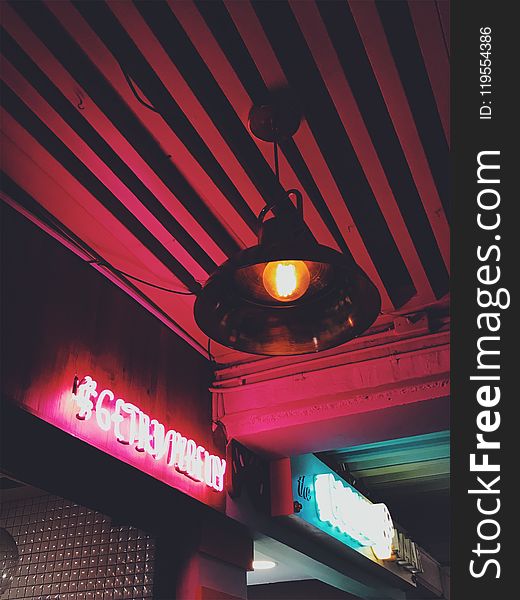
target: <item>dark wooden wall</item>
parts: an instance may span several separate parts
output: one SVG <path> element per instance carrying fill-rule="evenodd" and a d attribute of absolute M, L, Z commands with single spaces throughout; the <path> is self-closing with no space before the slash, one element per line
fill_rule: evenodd
<path fill-rule="evenodd" d="M 94 419 L 86 423 L 75 418 L 76 408 L 70 397 L 74 375 L 81 377 L 88 374 L 98 381 L 98 390 L 108 387 L 119 397 L 137 405 L 151 417 L 195 440 L 211 452 L 223 457 L 226 449 L 215 446 L 211 428 L 211 402 L 208 386 L 211 380 L 211 369 L 208 361 L 136 302 L 83 261 L 19 214 L 2 205 L 2 400 L 11 402 L 64 431 L 75 436 L 204 502 L 223 510 L 225 493 L 218 493 L 166 467 L 165 461 L 159 461 L 116 442 L 112 432 L 105 433 L 95 426 Z M 31 444 L 25 432 L 19 431 L 19 445 Z M 71 469 L 79 467 L 71 455 Z M 65 443 L 62 452 L 71 452 Z"/>

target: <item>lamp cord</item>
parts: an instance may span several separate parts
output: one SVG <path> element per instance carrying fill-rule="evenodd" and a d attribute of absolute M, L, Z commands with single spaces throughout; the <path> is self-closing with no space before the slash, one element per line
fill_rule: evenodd
<path fill-rule="evenodd" d="M 215 358 L 211 352 L 211 338 L 208 337 L 207 350 L 209 362 L 214 366 L 216 365 L 216 361 Z"/>
<path fill-rule="evenodd" d="M 129 274 L 118 269 L 113 269 L 118 273 L 128 278 L 139 282 L 150 287 L 157 289 L 174 294 L 181 295 L 191 296 L 192 295 L 197 295 L 193 292 L 191 292 L 176 290 L 174 290 L 148 282 L 137 277 Z"/>
<path fill-rule="evenodd" d="M 130 89 L 137 100 L 141 104 L 145 107 L 154 112 L 161 114 L 159 110 L 158 110 L 152 105 L 143 100 L 137 91 L 130 75 L 126 72 L 121 63 L 119 63 L 121 70 Z"/>
<path fill-rule="evenodd" d="M 105 261 L 96 259 L 95 260 L 87 261 L 90 264 L 95 264 L 107 267 L 114 272 L 118 274 L 139 282 L 150 287 L 174 294 L 187 296 L 196 295 L 194 292 L 175 290 L 168 288 L 149 282 L 125 272 L 121 270 L 114 267 Z"/>
<path fill-rule="evenodd" d="M 275 175 L 278 182 L 279 183 L 280 182 L 279 171 L 279 159 L 278 144 L 276 140 L 275 140 L 273 144 L 274 150 L 274 163 Z"/>

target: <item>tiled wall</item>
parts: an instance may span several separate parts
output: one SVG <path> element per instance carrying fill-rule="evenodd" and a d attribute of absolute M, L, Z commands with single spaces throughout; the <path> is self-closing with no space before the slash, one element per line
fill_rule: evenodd
<path fill-rule="evenodd" d="M 51 495 L 40 495 L 3 502 L 0 511 L 0 527 L 6 528 L 16 541 L 20 554 L 20 561 L 17 574 L 10 588 L 2 599 L 34 598 L 38 599 L 83 600 L 147 599 L 152 598 L 154 557 L 154 541 L 145 533 L 131 526 L 112 526 L 109 518 L 102 514 Z"/>

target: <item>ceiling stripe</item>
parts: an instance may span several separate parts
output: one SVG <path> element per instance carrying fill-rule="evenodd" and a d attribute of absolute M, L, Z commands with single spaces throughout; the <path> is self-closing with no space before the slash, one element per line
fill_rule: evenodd
<path fill-rule="evenodd" d="M 52 130 L 75 156 L 81 156 L 83 165 L 93 173 L 111 194 L 115 198 L 153 234 L 176 260 L 179 264 L 185 265 L 187 272 L 198 281 L 207 279 L 207 274 L 185 249 L 173 239 L 171 233 L 147 210 L 143 207 L 132 193 L 114 174 L 103 161 L 98 158 L 72 130 L 65 125 L 58 113 L 50 109 L 39 96 L 33 93 L 28 97 L 31 92 L 26 83 L 7 61 L 4 61 L 2 72 L 3 80 L 31 110 L 39 119 L 48 123 Z M 117 215 L 122 221 L 121 214 L 113 210 L 113 214 Z"/>
<path fill-rule="evenodd" d="M 184 231 L 189 232 L 216 264 L 220 264 L 227 257 L 204 229 L 175 197 L 133 147 L 90 98 L 82 100 L 86 106 L 81 112 L 83 119 L 91 125 L 92 129 L 102 133 L 102 137 L 112 148 L 117 156 L 124 157 L 124 161 L 130 169 L 156 198 L 162 198 L 166 209 L 170 215 L 175 214 Z M 16 36 L 18 43 L 38 58 L 38 66 L 16 45 L 9 54 L 10 58 L 18 67 L 49 100 L 67 118 L 70 111 L 65 108 L 66 101 L 75 113 L 80 113 L 76 105 L 80 102 L 77 94 L 86 95 L 81 87 L 70 75 L 30 30 L 7 5 L 4 5 L 5 25 Z M 5 32 L 2 38 L 7 53 L 11 47 L 11 36 Z M 143 191 L 144 197 L 142 201 L 146 201 L 147 191 Z M 60 91 L 64 101 L 58 100 Z M 51 78 L 56 88 L 50 83 Z M 72 124 L 72 117 L 67 121 Z"/>
<path fill-rule="evenodd" d="M 373 71 L 376 77 L 408 164 L 443 258 L 446 267 L 449 272 L 449 224 L 422 145 L 397 69 L 387 42 L 384 30 L 374 3 L 370 0 L 363 2 L 349 2 L 349 6 L 364 44 Z"/>
<path fill-rule="evenodd" d="M 220 1 L 210 3 L 198 3 L 197 7 L 205 21 L 209 31 L 202 30 L 199 35 L 192 29 L 188 30 L 196 44 L 198 39 L 205 42 L 206 48 L 198 48 L 210 69 L 212 65 L 212 57 L 216 56 L 220 47 L 233 70 L 226 72 L 219 85 L 226 86 L 228 96 L 241 87 L 238 76 L 243 77 L 247 100 L 245 105 L 242 100 L 244 122 L 251 104 L 263 105 L 269 100 L 269 91 L 228 13 Z M 282 152 L 280 169 L 282 182 L 286 188 L 302 187 L 311 202 L 310 206 L 304 199 L 304 211 L 312 224 L 311 228 L 316 238 L 320 243 L 339 249 L 347 255 L 351 254 L 338 226 L 332 215 L 310 170 L 293 140 L 287 140 L 280 144 Z M 257 144 L 264 155 L 272 153 L 272 145 L 258 140 Z M 177 13 L 180 17 L 192 3 L 185 2 L 174 4 Z M 217 76 L 217 65 L 214 65 L 213 73 Z M 210 30 L 216 40 L 211 40 Z M 208 45 L 208 39 L 213 42 Z"/>
<path fill-rule="evenodd" d="M 150 164 L 153 169 L 167 186 L 186 207 L 196 219 L 203 223 L 206 229 L 228 255 L 234 254 L 238 246 L 216 217 L 210 211 L 139 119 L 138 120 L 109 83 L 89 60 L 85 54 L 67 32 L 44 5 L 29 3 L 16 3 L 12 5 L 51 51 L 87 93 L 103 110 L 120 131 Z M 67 3 L 55 3 L 48 5 L 53 11 L 73 8 Z M 78 30 L 76 38 L 80 40 L 86 35 Z M 97 65 L 103 65 L 105 61 L 101 60 Z M 82 24 L 75 20 L 77 27 Z M 87 47 L 93 40 L 88 39 Z"/>
<path fill-rule="evenodd" d="M 255 87 L 251 89 L 243 86 L 234 69 L 234 63 L 240 62 L 244 54 L 243 43 L 234 48 L 229 46 L 239 38 L 238 34 L 225 40 L 229 55 L 225 54 L 221 48 L 224 36 L 221 27 L 222 17 L 228 22 L 227 34 L 234 29 L 228 14 L 220 3 L 212 3 L 212 15 L 215 15 L 215 7 L 223 9 L 217 14 L 220 22 L 213 24 L 212 28 L 207 25 L 208 14 L 205 21 L 192 2 L 187 1 L 182 3 L 170 2 L 170 6 L 183 26 L 187 34 L 225 95 L 233 105 L 242 122 L 246 123 L 250 107 L 254 104 L 264 104 L 268 98 L 268 88 L 257 78 Z M 311 201 L 310 205 L 305 198 L 305 210 L 310 227 L 316 239 L 321 243 L 337 249 L 345 249 L 346 245 L 307 167 L 301 160 L 293 142 L 290 140 L 281 144 L 283 154 L 280 163 L 280 176 L 284 189 L 302 188 Z M 273 164 L 273 144 L 254 139 L 247 131 L 248 138 L 257 146 L 267 164 Z M 199 3 L 198 6 L 201 11 L 204 5 Z M 249 62 L 250 68 L 255 63 Z"/>
<path fill-rule="evenodd" d="M 220 88 L 178 21 L 165 4 L 155 5 L 140 3 L 137 7 L 147 22 L 154 30 L 155 34 L 171 60 L 175 60 L 177 68 L 199 101 L 224 141 L 234 154 L 263 198 L 272 198 L 282 194 L 282 190 L 277 184 L 272 171 L 259 152 L 233 108 L 231 104 Z M 200 153 L 195 152 L 196 158 L 207 168 L 206 158 Z M 251 226 L 255 227 L 256 221 L 255 214 L 248 208 L 251 216 Z M 168 113 L 165 118 L 174 130 L 176 125 L 170 123 Z"/>
<path fill-rule="evenodd" d="M 346 77 L 326 78 L 327 72 L 334 71 L 341 72 L 340 62 L 315 4 L 309 3 L 291 2 L 291 7 L 306 38 L 345 129 L 361 162 L 363 169 L 394 238 L 400 244 L 401 254 L 412 277 L 419 296 L 423 297 L 426 302 L 434 297 L 429 281 L 420 258 L 409 234 L 395 198 L 364 123 L 370 122 L 368 118 L 364 120 Z M 390 168 L 389 173 L 395 174 L 391 183 L 401 182 L 401 173 Z M 393 157 L 402 153 L 396 138 L 396 147 L 388 153 Z M 342 39 L 352 39 L 352 35 L 346 35 L 342 28 Z M 352 53 L 346 47 L 345 55 L 351 57 Z M 430 226 L 423 211 L 425 225 Z M 395 187 L 400 197 L 402 189 Z M 422 209 L 419 198 L 416 205 Z M 381 107 L 384 113 L 384 105 L 381 98 Z M 434 247 L 438 255 L 438 250 L 433 239 Z M 423 253 L 428 260 L 429 254 Z M 371 102 L 375 99 L 372 93 Z"/>
<path fill-rule="evenodd" d="M 132 141 L 135 148 L 150 164 L 152 173 L 156 173 L 162 178 L 157 180 L 168 192 L 162 195 L 166 204 L 170 204 L 173 192 L 173 200 L 180 204 L 174 207 L 175 213 L 185 211 L 191 220 L 187 230 L 192 231 L 203 231 L 210 242 L 204 238 L 205 247 L 210 247 L 218 242 L 228 255 L 255 239 L 251 230 L 235 212 L 225 196 L 210 178 L 206 172 L 193 157 L 179 139 L 169 128 L 165 128 L 161 117 L 141 106 L 133 97 L 123 76 L 120 66 L 72 6 L 67 3 L 54 3 L 51 7 L 63 24 L 81 44 L 81 48 L 97 66 L 118 93 L 120 98 L 128 102 L 134 100 L 134 114 L 155 139 L 153 144 L 160 144 L 160 152 L 156 153 L 156 148 L 147 144 L 143 145 L 144 136 L 127 135 L 127 124 L 126 120 L 121 123 L 121 132 Z M 225 227 L 226 235 L 216 232 L 211 217 L 208 223 L 207 209 L 200 210 L 200 199 L 211 205 L 211 211 L 218 214 Z M 226 212 L 226 219 L 222 219 L 215 206 L 219 207 Z M 217 264 L 221 263 L 226 255 L 221 252 L 216 260 Z M 147 173 L 146 168 L 140 165 L 137 173 Z M 150 168 L 145 162 L 145 167 Z"/>
<path fill-rule="evenodd" d="M 364 169 L 395 239 L 399 241 L 401 252 L 418 290 L 424 290 L 424 276 L 428 278 L 438 299 L 448 291 L 448 273 L 420 198 L 376 80 L 372 71 L 358 32 L 347 5 L 340 3 L 321 3 L 319 7 L 321 15 L 340 57 L 341 66 L 347 78 L 338 80 L 344 84 L 332 94 L 337 100 L 338 112 L 344 116 L 344 125 L 364 165 Z M 316 36 L 320 26 L 319 16 L 309 19 L 308 34 Z M 313 53 L 317 57 L 326 47 L 326 38 L 324 33 L 314 45 Z M 294 4 L 300 15 L 306 8 L 310 14 L 314 4 Z M 324 71 L 332 63 L 333 59 L 328 56 L 322 60 Z"/>
<path fill-rule="evenodd" d="M 23 127 L 31 132 L 35 139 L 59 162 L 96 198 L 160 260 L 164 263 L 179 280 L 191 291 L 195 292 L 198 288 L 197 282 L 184 266 L 166 250 L 136 216 L 120 203 L 118 199 L 77 157 L 28 107 L 11 89 L 8 85 L 4 84 L 2 96 L 0 102 Z"/>
<path fill-rule="evenodd" d="M 219 158 L 220 164 L 225 164 L 228 170 L 232 172 L 233 181 L 241 200 L 235 204 L 237 211 L 254 232 L 256 227 L 256 214 L 264 207 L 264 202 L 247 173 L 241 166 L 238 159 L 228 146 L 215 124 L 205 110 L 198 97 L 192 90 L 177 67 L 170 59 L 168 54 L 140 15 L 136 8 L 130 5 L 113 4 L 109 6 L 132 39 L 140 41 L 139 48 L 159 77 L 165 82 L 169 93 L 176 101 L 196 129 L 205 131 L 204 141 L 208 146 L 215 158 Z M 239 192 L 243 188 L 245 193 Z"/>
<path fill-rule="evenodd" d="M 22 81 L 6 60 L 4 63 L 3 76 L 11 86 L 16 85 L 16 91 L 39 117 L 44 121 L 52 124 L 52 129 L 64 141 L 69 140 L 68 144 L 99 177 L 124 204 L 153 231 L 181 262 L 185 262 L 196 279 L 204 280 L 217 266 L 185 230 L 143 184 L 134 173 L 83 118 L 80 113 L 59 91 L 27 56 L 12 41 L 5 31 L 4 50 L 5 56 L 11 58 L 24 69 L 26 75 L 31 81 L 39 83 L 39 88 L 56 112 L 51 112 L 49 106 L 44 106 L 27 82 Z M 65 120 L 78 135 L 73 136 L 61 119 Z M 89 148 L 84 147 L 83 140 L 89 144 Z M 150 212 L 143 210 L 140 201 Z M 92 151 L 96 152 L 96 157 L 90 156 Z M 40 106 L 39 110 L 35 107 L 36 103 Z M 115 181 L 114 174 L 120 178 Z"/>
<path fill-rule="evenodd" d="M 78 10 L 96 33 L 101 36 L 105 44 L 119 63 L 146 94 L 171 130 L 175 133 L 202 167 L 212 178 L 223 194 L 252 230 L 255 225 L 255 215 L 250 211 L 242 197 L 199 133 L 170 94 L 161 80 L 146 60 L 125 30 L 106 5 L 100 1 L 95 3 L 74 3 Z M 207 211 L 203 218 L 209 218 Z"/>
<path fill-rule="evenodd" d="M 436 103 L 434 97 L 415 32 L 406 0 L 400 0 L 389 3 L 378 0 L 376 4 L 392 53 L 394 57 L 413 116 L 434 177 L 448 221 L 450 217 L 450 167 L 448 145 L 442 129 Z"/>
<path fill-rule="evenodd" d="M 410 1 L 408 5 L 412 18 L 426 68 L 441 120 L 446 140 L 449 146 L 450 140 L 450 85 L 449 54 L 445 41 L 442 26 L 436 4 L 432 2 L 422 2 Z"/>

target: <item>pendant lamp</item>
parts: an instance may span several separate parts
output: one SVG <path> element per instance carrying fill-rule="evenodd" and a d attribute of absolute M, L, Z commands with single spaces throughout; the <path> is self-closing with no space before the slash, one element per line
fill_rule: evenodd
<path fill-rule="evenodd" d="M 317 352 L 343 344 L 369 328 L 380 312 L 381 302 L 378 290 L 352 258 L 333 249 L 317 243 L 304 222 L 302 193 L 293 189 L 286 192 L 287 197 L 296 200 L 296 208 L 289 202 L 276 201 L 268 203 L 258 216 L 258 244 L 238 252 L 217 269 L 209 278 L 197 296 L 194 309 L 195 320 L 202 331 L 215 341 L 227 347 L 253 354 L 268 355 L 295 355 Z M 253 107 L 250 116 L 250 129 L 259 138 L 275 142 L 275 166 L 277 174 L 277 142 L 282 138 L 280 125 L 274 126 L 276 113 L 273 107 Z M 264 220 L 271 211 L 276 212 L 274 217 Z M 292 133 L 298 128 L 294 129 L 294 121 L 290 126 Z"/>

